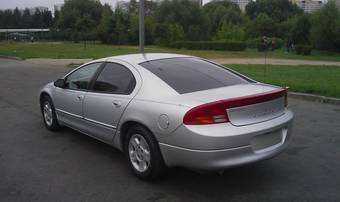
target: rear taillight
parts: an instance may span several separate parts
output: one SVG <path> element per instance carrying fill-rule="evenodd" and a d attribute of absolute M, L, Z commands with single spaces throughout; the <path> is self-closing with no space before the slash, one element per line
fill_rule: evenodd
<path fill-rule="evenodd" d="M 198 106 L 191 109 L 186 113 L 183 119 L 183 123 L 187 125 L 200 125 L 213 124 L 224 123 L 229 122 L 229 118 L 227 113 L 227 109 L 249 105 L 268 101 L 276 99 L 284 96 L 285 102 L 285 106 L 287 106 L 287 89 L 279 89 L 274 91 L 247 96 L 240 97 L 224 100 L 209 103 Z"/>
<path fill-rule="evenodd" d="M 229 121 L 226 110 L 226 108 L 225 104 L 221 101 L 216 101 L 218 102 L 214 102 L 198 106 L 194 108 L 193 108 L 186 113 L 183 119 L 183 123 L 187 125 L 200 125 L 211 124 L 224 123 Z"/>

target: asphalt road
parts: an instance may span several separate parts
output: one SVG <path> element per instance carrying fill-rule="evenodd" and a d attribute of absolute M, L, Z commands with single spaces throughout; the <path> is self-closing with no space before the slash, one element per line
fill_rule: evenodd
<path fill-rule="evenodd" d="M 41 119 L 38 104 L 38 94 L 39 88 L 49 81 L 54 80 L 71 69 L 56 65 L 42 65 L 19 61 L 4 60 L 0 59 L 0 202 L 15 201 L 60 201 L 64 202 L 91 201 L 204 201 L 340 201 L 340 106 L 336 106 L 290 99 L 290 106 L 296 114 L 293 137 L 290 145 L 285 152 L 273 159 L 246 166 L 226 170 L 224 174 L 210 173 L 200 173 L 178 168 L 169 170 L 167 177 L 160 181 L 152 183 L 140 181 L 132 175 L 122 154 L 113 148 L 69 129 L 65 129 L 57 133 L 50 132 L 45 129 Z"/>

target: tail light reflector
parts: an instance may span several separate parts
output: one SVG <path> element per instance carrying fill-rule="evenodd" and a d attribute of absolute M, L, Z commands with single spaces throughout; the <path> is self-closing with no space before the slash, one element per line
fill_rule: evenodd
<path fill-rule="evenodd" d="M 229 121 L 224 103 L 221 101 L 216 101 L 218 102 L 214 102 L 205 104 L 195 107 L 188 111 L 184 117 L 183 122 L 184 124 L 189 125 L 202 125 L 209 124 L 224 123 Z"/>
<path fill-rule="evenodd" d="M 284 101 L 285 107 L 289 106 L 288 105 L 288 93 L 289 87 L 287 87 L 285 88 Z"/>

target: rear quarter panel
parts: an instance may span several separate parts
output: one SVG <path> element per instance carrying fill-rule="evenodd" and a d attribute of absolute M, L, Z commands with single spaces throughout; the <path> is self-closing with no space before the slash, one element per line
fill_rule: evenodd
<path fill-rule="evenodd" d="M 168 103 L 145 100 L 137 99 L 133 99 L 128 106 L 125 111 L 121 118 L 118 128 L 121 129 L 124 123 L 131 121 L 138 122 L 146 127 L 154 134 L 157 141 L 162 142 L 167 138 L 166 136 L 176 130 L 182 123 L 184 114 L 189 110 L 190 107 L 179 104 L 172 104 Z M 120 130 L 115 137 L 115 143 L 114 143 L 117 148 L 122 149 L 120 142 L 122 135 Z"/>

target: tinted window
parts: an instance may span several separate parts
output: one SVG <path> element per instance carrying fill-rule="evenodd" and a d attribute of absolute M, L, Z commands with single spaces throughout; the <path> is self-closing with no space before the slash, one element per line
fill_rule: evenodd
<path fill-rule="evenodd" d="M 87 90 L 89 86 L 89 84 L 92 78 L 102 63 L 94 63 L 85 66 L 75 71 L 68 76 L 67 77 L 65 81 L 66 87 L 67 88 L 75 90 Z"/>
<path fill-rule="evenodd" d="M 164 59 L 145 62 L 140 64 L 142 66 L 150 71 L 159 77 L 180 94 L 204 90 L 239 84 L 250 82 L 242 77 L 214 64 L 199 59 L 193 58 L 173 58 L 169 59 Z"/>
<path fill-rule="evenodd" d="M 103 70 L 102 70 L 94 84 L 93 90 L 95 91 L 112 93 L 117 94 L 130 94 L 133 90 L 135 86 L 135 79 L 133 75 L 130 71 L 130 70 L 123 66 L 115 63 L 107 63 Z"/>

